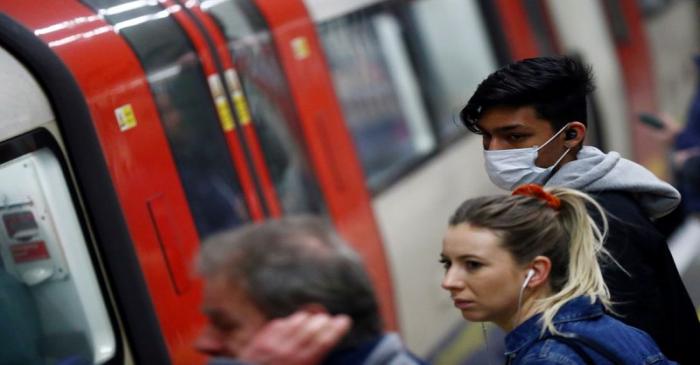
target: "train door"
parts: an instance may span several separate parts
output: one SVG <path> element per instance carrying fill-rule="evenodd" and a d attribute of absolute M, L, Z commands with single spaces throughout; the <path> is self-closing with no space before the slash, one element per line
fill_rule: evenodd
<path fill-rule="evenodd" d="M 341 193 L 322 183 L 320 187 L 325 189 L 323 196 L 315 179 L 323 177 L 318 168 L 315 176 L 310 170 L 308 160 L 315 158 L 308 146 L 316 140 L 305 139 L 304 128 L 308 128 L 298 116 L 266 21 L 254 3 L 247 1 L 190 2 L 186 4 L 177 1 L 184 11 L 173 13 L 193 39 L 201 37 L 217 71 L 223 83 L 223 93 L 234 111 L 235 130 L 240 133 L 243 146 L 250 155 L 249 164 L 256 180 L 268 215 L 303 213 L 328 213 L 344 236 L 349 238 L 368 262 L 370 273 L 378 290 L 383 316 L 389 328 L 394 328 L 391 282 L 388 277 L 380 239 L 372 229 L 374 224 L 371 212 L 367 211 L 368 202 L 356 198 L 363 198 L 360 180 L 347 180 L 342 183 L 351 188 Z M 355 193 L 353 207 L 340 207 L 337 202 L 348 191 Z M 342 125 L 324 125 L 326 130 L 340 129 Z M 316 78 L 325 70 L 315 70 Z M 353 157 L 351 151 L 346 151 L 347 156 Z M 358 227 L 351 231 L 344 227 Z M 342 170 L 353 168 L 349 165 Z"/>
<path fill-rule="evenodd" d="M 106 214 L 103 221 L 87 214 L 96 206 L 82 199 L 99 191 L 106 212 L 113 202 L 114 195 L 99 169 L 89 176 L 74 170 L 78 164 L 100 164 L 94 155 L 70 158 L 97 147 L 93 140 L 84 141 L 81 149 L 63 139 L 64 134 L 55 121 L 59 118 L 70 119 L 68 125 L 85 127 L 84 104 L 76 104 L 69 110 L 51 107 L 57 102 L 72 100 L 77 94 L 74 82 L 43 44 L 13 20 L 2 14 L 0 20 L 0 81 L 3 86 L 0 92 L 0 228 L 0 318 L 0 364 L 50 364 L 61 363 L 90 364 L 122 363 L 130 355 L 119 333 L 121 325 L 112 305 L 111 292 L 103 270 L 108 263 L 102 261 L 94 245 L 93 235 L 110 231 L 114 234 L 105 244 L 120 243 L 122 223 Z M 134 295 L 133 303 L 139 305 L 140 287 L 134 277 L 127 277 Z M 60 83 L 62 88 L 47 88 L 43 81 L 47 76 Z M 130 266 L 129 249 L 122 253 L 120 265 Z M 89 137 L 90 128 L 71 133 Z"/>
<path fill-rule="evenodd" d="M 68 3 L 56 8 L 44 7 L 38 12 L 20 8 L 9 9 L 21 19 L 72 68 L 86 100 L 108 164 L 110 177 L 119 195 L 119 205 L 127 221 L 130 238 L 118 244 L 124 246 L 134 242 L 139 264 L 122 268 L 110 267 L 109 275 L 117 280 L 134 272 L 143 272 L 148 289 L 147 302 L 138 313 L 124 317 L 125 336 L 132 346 L 136 363 L 198 363 L 204 359 L 193 352 L 192 343 L 204 321 L 198 309 L 200 299 L 199 283 L 191 279 L 189 268 L 200 238 L 217 230 L 235 226 L 250 219 L 249 201 L 238 179 L 241 170 L 235 170 L 225 136 L 221 133 L 220 124 L 199 59 L 180 28 L 167 15 L 167 10 L 153 4 L 128 5 L 104 3 L 105 8 L 95 11 L 80 4 Z M 133 300 L 132 291 L 120 288 L 114 295 L 120 311 Z M 97 236 L 98 245 L 109 238 Z M 111 22 L 104 22 L 98 12 Z"/>
<path fill-rule="evenodd" d="M 273 194 L 279 199 L 280 211 L 285 214 L 304 213 L 327 214 L 327 208 L 315 175 L 310 165 L 310 151 L 304 143 L 299 118 L 266 21 L 252 1 L 202 1 L 200 6 L 191 8 L 192 13 L 207 28 L 221 50 L 219 56 L 230 66 L 224 71 L 238 119 L 243 126 L 250 131 L 251 140 L 257 147 L 263 159 L 261 165 L 265 165 L 273 190 Z"/>
<path fill-rule="evenodd" d="M 638 118 L 640 113 L 654 113 L 658 111 L 651 56 L 643 23 L 642 12 L 638 1 L 618 0 L 604 0 L 602 3 L 607 24 L 610 31 L 609 36 L 614 46 L 620 65 L 624 87 L 624 91 L 627 96 L 627 117 L 625 121 L 630 134 L 631 146 L 636 161 L 644 165 L 658 176 L 665 177 L 670 177 L 666 168 L 666 153 L 663 141 L 653 130 L 642 125 Z"/>

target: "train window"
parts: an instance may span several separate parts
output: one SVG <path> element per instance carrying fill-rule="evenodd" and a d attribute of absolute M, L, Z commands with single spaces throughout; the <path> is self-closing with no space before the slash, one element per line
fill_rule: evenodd
<path fill-rule="evenodd" d="M 277 55 L 271 34 L 264 19 L 251 0 L 206 0 L 201 2 L 201 8 L 213 17 L 228 41 L 228 48 L 236 64 L 252 117 L 252 123 L 261 142 L 264 157 L 279 198 L 286 213 L 307 212 L 319 213 L 325 210 L 321 193 L 308 163 L 308 153 L 303 147 L 301 130 L 291 95 Z"/>
<path fill-rule="evenodd" d="M 203 237 L 213 232 L 236 226 L 249 218 L 242 191 L 236 175 L 226 142 L 198 56 L 184 32 L 168 14 L 176 9 L 162 7 L 157 1 L 102 0 L 84 0 L 108 21 L 128 42 L 139 59 L 146 73 L 177 168 L 199 234 Z"/>
<path fill-rule="evenodd" d="M 43 148 L 0 164 L 0 324 L 0 365 L 25 364 L 88 363 L 103 364 L 115 356 L 116 346 L 114 334 L 82 231 L 60 163 L 48 148 Z"/>
<path fill-rule="evenodd" d="M 375 191 L 393 180 L 407 168 L 433 151 L 436 143 L 428 118 L 415 74 L 411 66 L 410 57 L 401 33 L 401 25 L 395 16 L 388 12 L 381 11 L 362 11 L 320 23 L 317 27 L 331 72 L 336 93 L 341 102 L 344 116 L 359 153 L 369 187 Z"/>
<path fill-rule="evenodd" d="M 417 69 L 416 73 L 421 76 L 422 85 L 435 127 L 441 140 L 450 140 L 465 130 L 459 123 L 458 113 L 484 77 L 494 71 L 497 65 L 494 52 L 478 4 L 472 1 L 432 0 L 413 1 L 408 8 L 401 6 L 403 18 L 406 23 L 408 43 L 411 47 Z"/>

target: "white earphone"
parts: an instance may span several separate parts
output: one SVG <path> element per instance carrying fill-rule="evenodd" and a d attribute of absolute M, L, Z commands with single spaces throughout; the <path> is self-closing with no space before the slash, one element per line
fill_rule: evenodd
<path fill-rule="evenodd" d="M 522 288 L 522 289 L 526 288 L 532 278 L 535 274 L 535 270 L 534 269 L 530 269 L 527 274 L 526 278 L 523 283 Z"/>
<path fill-rule="evenodd" d="M 520 318 L 520 312 L 522 304 L 522 299 L 523 293 L 525 289 L 534 275 L 535 275 L 535 270 L 530 268 L 519 292 L 518 301 L 518 307 L 516 317 L 514 317 L 514 320 L 518 318 Z"/>

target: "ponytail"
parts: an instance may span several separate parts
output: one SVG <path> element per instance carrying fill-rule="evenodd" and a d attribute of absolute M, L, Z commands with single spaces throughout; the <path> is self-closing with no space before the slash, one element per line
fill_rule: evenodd
<path fill-rule="evenodd" d="M 542 312 L 543 333 L 546 329 L 555 334 L 559 333 L 553 325 L 553 319 L 557 312 L 568 300 L 581 296 L 588 296 L 593 304 L 598 299 L 608 311 L 612 311 L 612 305 L 609 290 L 603 279 L 601 268 L 598 259 L 615 261 L 603 246 L 604 238 L 607 234 L 608 224 L 603 208 L 593 199 L 584 193 L 575 190 L 563 188 L 546 189 L 561 201 L 561 204 L 557 218 L 564 231 L 569 233 L 569 257 L 567 271 L 567 280 L 562 288 L 548 297 L 538 300 L 535 307 Z M 586 203 L 598 211 L 603 227 L 602 232 L 588 213 Z"/>

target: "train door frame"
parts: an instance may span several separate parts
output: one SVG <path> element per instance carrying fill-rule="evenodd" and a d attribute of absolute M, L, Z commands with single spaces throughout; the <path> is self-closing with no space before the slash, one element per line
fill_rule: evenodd
<path fill-rule="evenodd" d="M 225 51 L 227 47 L 225 38 L 209 17 L 200 7 L 198 3 L 192 2 L 184 3 L 180 0 L 168 0 L 179 4 L 187 16 L 202 36 L 206 44 L 206 49 L 212 57 L 216 70 L 223 84 L 223 88 L 229 108 L 234 112 L 235 129 L 237 134 L 240 135 L 244 150 L 249 154 L 249 167 L 259 188 L 258 193 L 265 204 L 266 212 L 269 217 L 279 217 L 282 213 L 282 208 L 268 169 L 266 165 L 260 140 L 254 127 L 254 118 L 249 109 L 247 99 L 241 85 L 235 61 L 229 53 Z"/>
<path fill-rule="evenodd" d="M 5 13 L 0 13 L 0 44 L 29 69 L 41 86 L 51 104 L 66 149 L 65 153 L 57 151 L 58 147 L 47 141 L 29 143 L 24 152 L 44 146 L 51 148 L 62 163 L 64 171 L 71 171 L 74 183 L 69 185 L 73 194 L 73 200 L 81 202 L 85 212 L 78 212 L 87 231 L 91 232 L 95 240 L 89 248 L 92 257 L 103 264 L 109 278 L 100 275 L 101 290 L 105 293 L 107 284 L 113 295 L 105 295 L 114 328 L 124 330 L 124 335 L 117 334 L 117 355 L 108 363 L 122 363 L 125 351 L 129 352 L 137 362 L 158 364 L 167 363 L 169 358 L 148 292 L 122 211 L 117 198 L 89 111 L 79 87 L 71 73 L 53 51 L 30 31 Z M 18 141 L 31 139 L 33 133 L 18 137 Z"/>
<path fill-rule="evenodd" d="M 250 210 L 253 220 L 260 220 L 267 216 L 279 216 L 281 211 L 278 199 L 271 184 L 268 172 L 262 160 L 260 148 L 254 131 L 248 127 L 249 121 L 245 117 L 245 112 L 236 107 L 227 79 L 226 72 L 230 70 L 235 75 L 235 69 L 230 59 L 222 57 L 216 50 L 225 46 L 220 37 L 199 18 L 191 3 L 192 8 L 178 0 L 167 0 L 162 3 L 167 7 L 179 6 L 179 9 L 170 13 L 190 39 L 203 62 L 205 74 L 209 80 L 218 86 L 209 88 L 220 88 L 223 93 L 223 103 L 219 100 L 214 100 L 219 111 L 219 117 L 222 121 L 222 126 L 226 123 L 223 119 L 232 118 L 230 127 L 222 127 L 223 132 L 227 137 L 232 156 L 236 164 L 237 170 L 246 171 L 241 177 L 243 181 L 251 180 L 244 183 L 250 206 L 255 208 Z"/>

